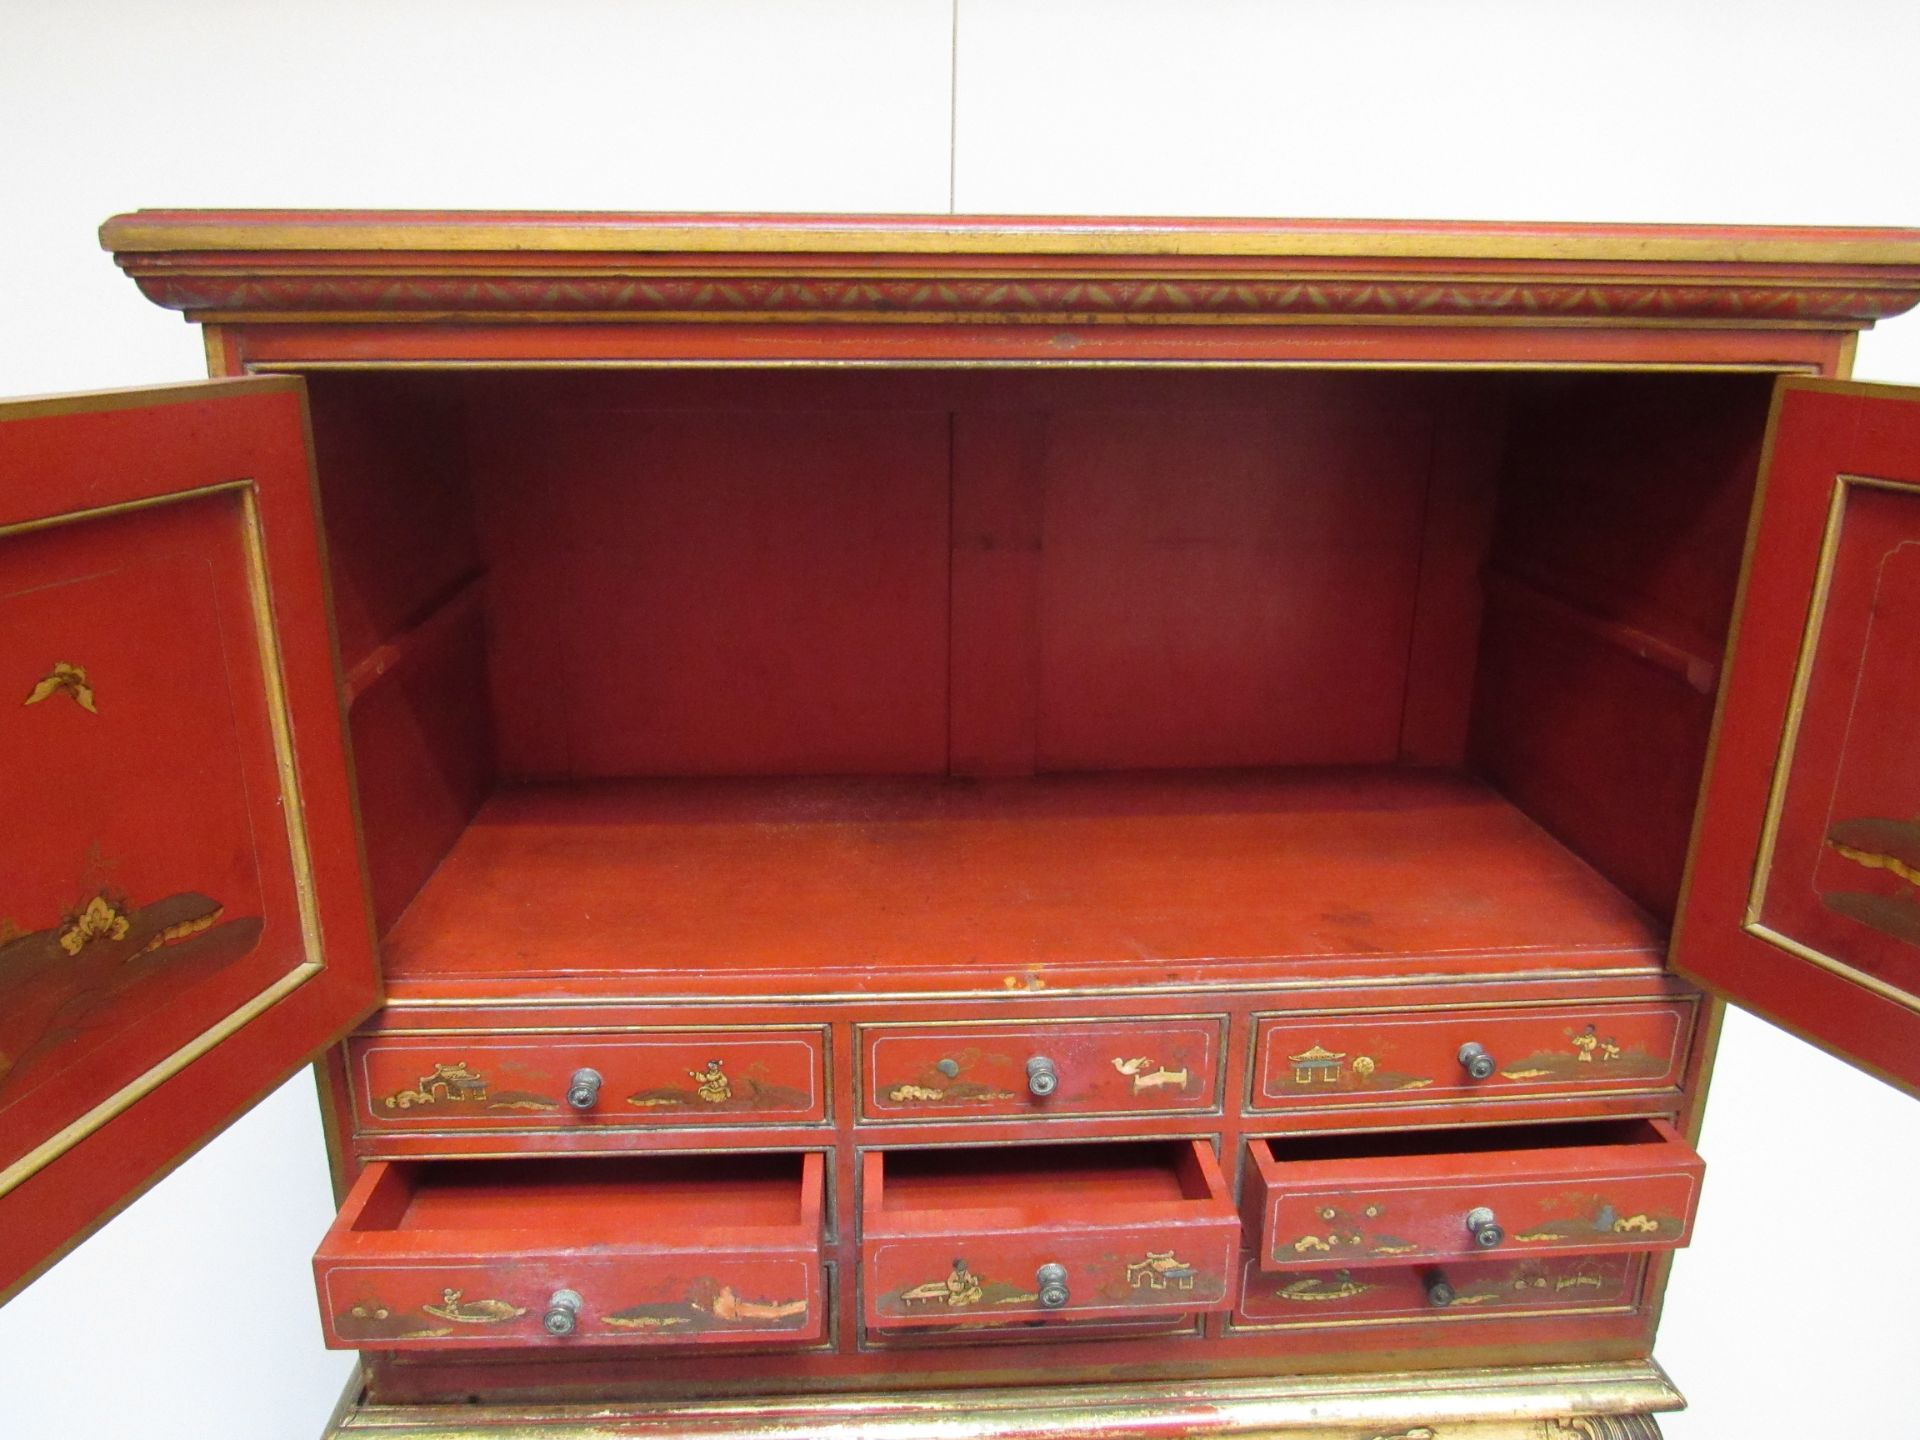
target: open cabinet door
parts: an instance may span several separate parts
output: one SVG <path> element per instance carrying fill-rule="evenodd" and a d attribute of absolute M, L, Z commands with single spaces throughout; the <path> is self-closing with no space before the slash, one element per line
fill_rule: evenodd
<path fill-rule="evenodd" d="M 378 1000 L 378 982 L 353 820 L 301 381 L 263 378 L 0 405 L 0 1035 L 0 1300 L 6 1297 L 340 1034 Z"/>
<path fill-rule="evenodd" d="M 1776 390 L 1732 653 L 1674 954 L 1677 968 L 1714 990 L 1911 1092 L 1920 1093 L 1920 389 L 1783 379 Z"/>

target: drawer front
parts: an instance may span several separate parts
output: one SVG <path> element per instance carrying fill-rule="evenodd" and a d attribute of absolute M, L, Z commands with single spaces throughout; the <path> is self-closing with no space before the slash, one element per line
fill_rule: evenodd
<path fill-rule="evenodd" d="M 313 1260 L 327 1343 L 335 1348 L 426 1350 L 540 1347 L 557 1351 L 607 1345 L 801 1343 L 819 1340 L 826 1325 L 821 1247 L 825 1156 L 776 1157 L 777 1177 L 745 1175 L 733 1157 L 638 1157 L 616 1169 L 611 1161 L 548 1167 L 540 1162 L 457 1162 L 459 1178 L 430 1192 L 420 1176 L 446 1168 L 429 1163 L 373 1163 L 363 1170 Z"/>
<path fill-rule="evenodd" d="M 1224 1310 L 1239 1253 L 1238 1234 L 1230 1224 L 1201 1225 L 1165 1223 L 1152 1227 L 1076 1231 L 1040 1229 L 1030 1233 L 960 1233 L 938 1240 L 874 1240 L 862 1246 L 869 1324 L 879 1329 L 1057 1319 L 1070 1320 Z M 1043 1305 L 1046 1266 L 1064 1271 L 1064 1304 Z"/>
<path fill-rule="evenodd" d="M 356 1037 L 349 1045 L 350 1074 L 360 1132 L 544 1128 L 806 1124 L 827 1118 L 826 1039 L 823 1029 L 789 1031 L 676 1031 L 575 1034 Z M 591 1070 L 601 1078 L 590 1104 L 578 1109 L 570 1100 L 577 1073 Z"/>
<path fill-rule="evenodd" d="M 1145 1146 L 1011 1146 L 977 1152 L 868 1152 L 862 1157 L 861 1255 L 864 1322 L 873 1330 L 995 1325 L 1015 1321 L 1145 1318 L 1227 1309 L 1240 1253 L 1241 1229 L 1224 1177 L 1207 1140 L 1177 1140 Z M 914 1166 L 938 1156 L 942 1163 L 915 1180 Z"/>
<path fill-rule="evenodd" d="M 330 1265 L 318 1276 L 327 1341 L 332 1347 L 366 1349 L 537 1348 L 560 1352 L 585 1347 L 701 1343 L 801 1343 L 819 1339 L 825 1324 L 819 1260 L 719 1252 L 680 1256 L 593 1257 L 552 1252 L 529 1252 L 485 1260 Z M 547 1317 L 556 1296 L 569 1290 L 580 1297 L 573 1331 L 561 1337 L 548 1332 Z"/>
<path fill-rule="evenodd" d="M 911 1120 L 990 1116 L 1030 1118 L 1210 1111 L 1219 1104 L 1219 1063 L 1225 1024 L 1223 1016 L 1160 1020 L 1031 1022 L 1007 1025 L 868 1026 L 860 1029 L 861 1116 L 869 1120 Z"/>
<path fill-rule="evenodd" d="M 1643 1252 L 1461 1262 L 1417 1267 L 1336 1268 L 1274 1274 L 1262 1272 L 1251 1256 L 1246 1263 L 1233 1323 L 1243 1327 L 1304 1327 L 1366 1323 L 1422 1323 L 1488 1315 L 1583 1314 L 1632 1310 L 1638 1302 L 1647 1259 Z"/>
<path fill-rule="evenodd" d="M 1703 1168 L 1697 1155 L 1663 1122 L 1634 1122 L 1659 1135 L 1658 1142 L 1330 1161 L 1276 1162 L 1264 1141 L 1250 1144 L 1249 1200 L 1261 1218 L 1264 1268 L 1292 1270 L 1394 1264 L 1416 1260 L 1669 1249 L 1688 1243 Z"/>
<path fill-rule="evenodd" d="M 1394 1101 L 1459 1101 L 1481 1095 L 1507 1098 L 1560 1093 L 1668 1090 L 1679 1086 L 1693 1020 L 1693 1002 L 1683 1000 L 1530 1010 L 1467 1009 L 1426 1013 L 1267 1017 L 1257 1021 L 1253 1110 L 1274 1110 Z M 1485 1073 L 1479 1078 L 1467 1068 L 1474 1060 Z"/>

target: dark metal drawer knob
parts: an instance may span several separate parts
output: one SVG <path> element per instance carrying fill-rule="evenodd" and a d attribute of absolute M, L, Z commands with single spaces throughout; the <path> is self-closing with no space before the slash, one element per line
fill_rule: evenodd
<path fill-rule="evenodd" d="M 1500 1245 L 1505 1238 L 1504 1229 L 1497 1223 L 1493 1210 L 1484 1206 L 1475 1208 L 1466 1215 L 1466 1227 L 1472 1235 L 1474 1243 L 1478 1248 L 1491 1249 Z"/>
<path fill-rule="evenodd" d="M 1428 1302 L 1435 1307 L 1444 1308 L 1453 1304 L 1457 1296 L 1457 1291 L 1444 1276 L 1436 1274 L 1427 1281 L 1426 1292 Z"/>
<path fill-rule="evenodd" d="M 1038 1098 L 1044 1098 L 1054 1093 L 1058 1087 L 1059 1079 L 1053 1060 L 1043 1056 L 1034 1056 L 1025 1063 L 1029 1089 L 1032 1095 Z"/>
<path fill-rule="evenodd" d="M 575 1071 L 570 1079 L 566 1102 L 574 1109 L 584 1111 L 594 1108 L 604 1079 L 596 1069 L 582 1068 Z"/>
<path fill-rule="evenodd" d="M 572 1335 L 577 1330 L 583 1301 L 578 1292 L 568 1289 L 562 1289 L 553 1293 L 543 1319 L 544 1330 L 550 1335 L 560 1337 Z"/>
<path fill-rule="evenodd" d="M 1472 1080 L 1481 1081 L 1490 1078 L 1497 1068 L 1497 1060 L 1478 1042 L 1469 1042 L 1459 1047 L 1458 1061 Z"/>
<path fill-rule="evenodd" d="M 1041 1266 L 1036 1273 L 1038 1289 L 1038 1302 L 1042 1308 L 1057 1309 L 1065 1307 L 1069 1301 L 1066 1267 L 1056 1263 L 1049 1263 Z"/>

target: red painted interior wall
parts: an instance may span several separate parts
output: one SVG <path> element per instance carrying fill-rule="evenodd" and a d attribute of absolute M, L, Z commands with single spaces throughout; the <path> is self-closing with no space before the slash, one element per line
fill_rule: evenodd
<path fill-rule="evenodd" d="M 1766 377 L 1589 374 L 982 370 L 319 374 L 309 381 L 376 908 L 390 926 L 497 781 L 643 775 L 1017 775 L 1056 771 L 1411 763 L 1474 768 L 1656 915 L 1671 915 L 1711 714 L 1711 675 L 1725 640 L 1766 409 Z"/>

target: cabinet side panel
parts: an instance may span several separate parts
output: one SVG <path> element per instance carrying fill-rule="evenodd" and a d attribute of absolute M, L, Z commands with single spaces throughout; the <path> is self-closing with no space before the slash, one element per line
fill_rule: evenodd
<path fill-rule="evenodd" d="M 1469 751 L 1471 762 L 1533 816 L 1650 912 L 1668 921 L 1675 911 L 1764 432 L 1770 381 L 1762 376 L 1543 377 L 1520 390 L 1496 528 Z"/>
<path fill-rule="evenodd" d="M 412 377 L 323 374 L 309 378 L 318 475 L 329 546 L 329 571 L 340 639 L 370 887 L 378 927 L 387 931 L 475 814 L 493 779 L 492 741 L 485 697 L 481 562 L 464 473 L 465 457 L 455 400 L 443 384 Z"/>

